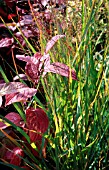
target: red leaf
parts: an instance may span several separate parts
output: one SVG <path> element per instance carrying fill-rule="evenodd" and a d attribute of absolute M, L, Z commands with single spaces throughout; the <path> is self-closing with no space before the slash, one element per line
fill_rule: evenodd
<path fill-rule="evenodd" d="M 39 79 L 42 71 L 41 69 L 42 65 L 42 61 L 40 61 L 41 57 L 42 57 L 41 53 L 37 53 L 33 56 L 35 57 L 26 56 L 26 57 L 23 55 L 16 55 L 16 59 L 17 58 L 26 62 L 27 62 L 25 69 L 26 73 L 32 81 L 36 84 L 38 84 Z"/>
<path fill-rule="evenodd" d="M 10 152 L 7 156 L 6 152 L 7 154 L 8 149 L 11 150 L 12 150 L 16 147 L 14 143 L 11 142 L 13 141 L 11 141 L 5 136 L 6 137 L 2 138 L 1 143 L 3 144 L 0 148 L 0 158 L 3 158 L 5 160 L 9 160 L 8 157 L 10 158 L 10 154 L 11 154 Z M 6 129 L 5 132 L 11 136 L 11 137 L 16 138 L 16 136 L 13 132 L 12 129 L 7 128 L 10 130 L 7 131 Z"/>
<path fill-rule="evenodd" d="M 27 127 L 29 130 L 29 134 L 31 142 L 34 142 L 37 147 L 38 151 L 41 149 L 42 139 L 43 134 L 45 133 L 48 128 L 49 122 L 48 118 L 46 114 L 43 110 L 39 108 L 35 109 L 34 108 L 30 108 L 26 110 L 26 117 Z M 44 147 L 42 149 L 42 153 L 43 157 L 46 157 L 46 148 L 47 142 L 45 138 Z M 39 154 L 35 149 L 31 148 L 34 155 L 35 156 L 39 157 Z"/>
<path fill-rule="evenodd" d="M 40 76 L 41 76 L 41 75 L 43 71 L 43 76 L 47 73 L 45 72 L 46 66 L 47 68 L 50 64 L 50 58 L 49 54 L 46 54 L 42 56 L 41 53 L 37 52 L 34 56 L 35 57 L 26 56 L 26 57 L 23 55 L 16 55 L 16 59 L 17 58 L 26 62 L 27 62 L 25 69 L 26 73 L 35 84 L 38 84 Z M 44 67 L 42 70 L 42 66 Z"/>
<path fill-rule="evenodd" d="M 11 112 L 9 113 L 4 117 L 6 118 L 16 125 L 22 127 L 24 127 L 24 122 L 23 122 L 21 117 L 20 116 L 20 115 L 15 112 Z M 4 124 L 5 123 L 0 122 L 0 129 L 4 129 L 8 126 Z"/>
<path fill-rule="evenodd" d="M 0 96 L 3 96 L 7 94 L 10 94 L 22 91 L 24 89 L 28 87 L 24 84 L 20 82 L 11 82 L 9 83 L 4 83 L 0 84 Z"/>
<path fill-rule="evenodd" d="M 24 122 L 22 120 L 21 116 L 15 112 L 11 112 L 9 113 L 4 117 L 6 118 L 12 122 L 17 126 L 24 127 Z"/>
<path fill-rule="evenodd" d="M 17 57 L 18 59 L 29 63 L 33 63 L 33 59 L 32 61 L 33 57 L 22 55 L 16 55 L 16 59 Z"/>
<path fill-rule="evenodd" d="M 14 4 L 15 4 L 16 0 L 5 0 L 6 3 L 9 8 L 13 8 Z"/>
<path fill-rule="evenodd" d="M 15 81 L 19 79 L 26 80 L 27 80 L 27 76 L 24 74 L 20 74 L 16 75 L 13 79 L 13 81 Z"/>
<path fill-rule="evenodd" d="M 26 73 L 32 81 L 36 84 L 38 84 L 42 71 L 43 70 L 39 69 L 39 62 L 37 65 L 33 64 L 27 63 L 25 69 Z"/>
<path fill-rule="evenodd" d="M 52 37 L 52 39 L 48 41 L 47 45 L 46 46 L 45 52 L 47 55 L 48 52 L 54 45 L 60 38 L 65 37 L 65 35 L 55 35 L 57 36 Z"/>
<path fill-rule="evenodd" d="M 15 102 L 26 101 L 27 99 L 32 97 L 37 91 L 36 89 L 32 88 L 30 88 L 24 84 L 20 82 L 9 82 L 11 83 L 6 83 L 0 84 L 0 96 L 2 96 L 6 95 L 6 101 L 5 105 L 7 105 L 11 104 Z"/>
<path fill-rule="evenodd" d="M 57 62 L 50 64 L 50 58 L 49 54 L 47 54 L 48 52 L 53 46 L 60 38 L 65 37 L 65 35 L 57 35 L 55 36 L 47 43 L 44 55 L 42 57 L 41 53 L 36 53 L 33 58 L 28 56 L 26 57 L 23 55 L 18 56 L 20 55 L 15 56 L 19 59 L 27 62 L 25 69 L 27 74 L 30 78 L 35 84 L 38 84 L 40 76 L 41 76 L 41 73 L 42 74 L 43 78 L 47 72 L 50 72 L 62 75 L 62 76 L 69 77 L 70 73 L 70 69 L 71 71 L 71 73 L 72 79 L 77 80 L 76 72 L 73 70 L 72 70 L 65 64 Z M 43 70 L 42 68 L 43 65 Z M 43 75 L 42 73 L 43 72 Z"/>
<path fill-rule="evenodd" d="M 29 130 L 33 130 L 35 132 L 29 131 L 29 134 L 31 142 L 36 142 L 38 139 L 39 141 L 42 140 L 42 135 L 46 132 L 48 128 L 49 122 L 48 118 L 46 114 L 42 109 L 38 108 L 36 109 L 30 108 L 26 110 L 26 116 L 27 126 Z"/>
<path fill-rule="evenodd" d="M 10 164 L 17 165 L 17 166 L 20 166 L 21 162 L 22 159 L 19 156 L 24 157 L 24 153 L 23 150 L 21 149 L 22 148 L 16 147 L 12 151 L 8 151 L 6 153 L 4 159 L 9 161 Z M 18 155 L 19 155 L 19 156 Z"/>
<path fill-rule="evenodd" d="M 7 150 L 5 154 L 4 159 L 8 161 L 11 159 L 12 155 L 12 153 L 11 152 Z"/>
<path fill-rule="evenodd" d="M 27 100 L 27 99 L 32 97 L 34 95 L 36 95 L 34 94 L 38 91 L 36 89 L 27 87 L 27 88 L 22 89 L 21 91 L 16 93 L 10 94 L 5 95 L 6 100 L 5 105 L 6 106 L 16 102 L 21 102 L 22 101 L 23 102 Z"/>
<path fill-rule="evenodd" d="M 0 41 L 0 48 L 7 47 L 8 47 L 13 44 L 14 40 L 13 38 L 2 38 Z"/>
<path fill-rule="evenodd" d="M 10 20 L 18 15 L 14 14 L 9 14 L 8 17 L 9 21 Z"/>
<path fill-rule="evenodd" d="M 67 65 L 62 63 L 56 62 L 54 63 L 53 63 L 47 68 L 46 72 L 50 72 L 54 73 L 67 77 L 69 77 L 70 69 Z M 71 70 L 72 79 L 77 80 L 76 72 L 73 70 Z"/>
<path fill-rule="evenodd" d="M 37 140 L 35 143 L 36 147 L 37 146 L 38 151 L 36 151 L 35 149 L 31 148 L 32 152 L 34 155 L 35 156 L 39 157 L 39 152 L 37 152 L 40 151 L 42 142 L 42 138 L 41 140 Z M 45 138 L 44 147 L 42 149 L 42 154 L 45 159 L 46 157 L 46 152 L 47 140 Z"/>
<path fill-rule="evenodd" d="M 6 125 L 2 122 L 0 122 L 0 129 L 4 129 L 8 126 Z"/>

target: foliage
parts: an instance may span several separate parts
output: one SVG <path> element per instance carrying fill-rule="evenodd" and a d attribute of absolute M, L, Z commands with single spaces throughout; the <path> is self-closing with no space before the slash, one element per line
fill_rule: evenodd
<path fill-rule="evenodd" d="M 26 2 L 16 1 L 16 13 L 14 13 L 17 17 L 15 22 L 12 13 L 9 14 L 11 19 L 12 23 L 7 23 L 4 16 L 0 17 L 2 22 L 0 26 L 3 33 L 0 39 L 0 47 L 2 63 L 0 67 L 1 78 L 0 79 L 0 99 L 1 109 L 5 111 L 5 114 L 0 113 L 0 131 L 1 145 L 0 149 L 1 163 L 16 169 L 18 168 L 27 169 L 52 169 L 56 170 L 73 169 L 79 170 L 100 169 L 107 169 L 109 166 L 109 139 L 108 135 L 109 131 L 108 105 L 109 101 L 109 83 L 108 70 L 109 48 L 108 34 L 109 22 L 109 2 L 106 0 L 72 1 L 60 0 L 56 1 L 52 0 L 30 1 Z M 7 1 L 11 8 L 12 2 Z M 43 96 L 43 100 L 41 102 L 41 96 Z M 8 74 L 10 69 L 11 76 Z M 3 55 L 6 50 L 6 56 Z M 40 92 L 40 97 L 37 96 Z"/>

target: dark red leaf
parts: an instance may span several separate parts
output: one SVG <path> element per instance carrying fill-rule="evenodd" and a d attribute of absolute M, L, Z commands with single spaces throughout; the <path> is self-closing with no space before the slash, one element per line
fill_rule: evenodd
<path fill-rule="evenodd" d="M 35 144 L 37 147 L 38 151 L 37 151 L 34 149 L 33 148 L 31 149 L 33 154 L 35 154 L 33 155 L 39 157 L 39 152 L 41 148 L 42 140 L 41 138 L 41 140 L 37 140 L 35 143 Z M 45 138 L 44 147 L 42 149 L 42 154 L 45 159 L 46 157 L 46 152 L 47 140 Z"/>
<path fill-rule="evenodd" d="M 42 140 L 42 135 L 47 131 L 49 123 L 49 120 L 46 114 L 42 109 L 38 108 L 36 109 L 30 108 L 26 110 L 26 118 L 27 126 L 29 130 L 29 134 L 31 142 L 36 142 L 38 139 L 39 141 Z"/>
<path fill-rule="evenodd" d="M 14 5 L 17 0 L 5 0 L 6 4 L 9 8 L 13 8 Z"/>
<path fill-rule="evenodd" d="M 4 129 L 8 126 L 6 125 L 2 122 L 0 122 L 0 129 Z"/>
<path fill-rule="evenodd" d="M 47 139 L 45 139 L 43 148 L 41 147 L 42 141 L 42 137 L 41 135 L 39 140 L 38 138 L 35 143 L 34 141 L 34 143 L 36 146 L 38 150 L 36 150 L 31 146 L 32 145 L 28 143 L 24 136 L 23 135 L 22 139 L 26 144 L 27 147 L 31 150 L 34 155 L 34 156 L 39 157 L 39 152 L 41 148 L 42 150 L 42 154 L 45 159 L 46 155 L 46 149 L 47 143 Z"/>
<path fill-rule="evenodd" d="M 12 143 L 12 141 L 11 141 L 5 136 L 4 138 L 1 139 L 1 141 L 3 145 L 0 147 L 0 158 L 3 158 L 4 160 L 7 160 L 7 157 L 9 155 L 10 158 L 10 153 L 8 155 L 6 155 L 7 150 L 8 151 L 8 149 L 13 150 L 16 146 Z M 9 134 L 11 137 L 15 138 L 16 137 L 15 134 L 13 133 L 12 129 L 10 129 L 8 128 L 8 131 L 7 130 L 4 131 Z M 7 148 L 9 148 L 7 149 Z"/>
<path fill-rule="evenodd" d="M 36 84 L 38 84 L 40 77 L 40 76 L 42 72 L 41 68 L 40 70 L 39 67 L 39 62 L 37 65 L 33 64 L 27 63 L 25 69 L 26 73 L 32 81 Z"/>
<path fill-rule="evenodd" d="M 44 54 L 42 57 L 41 53 L 37 52 L 34 56 L 35 57 L 26 56 L 26 57 L 23 55 L 16 55 L 16 59 L 17 58 L 26 62 L 27 62 L 25 69 L 26 73 L 32 81 L 36 84 L 38 84 L 40 76 L 41 76 L 41 75 L 43 71 L 43 76 L 47 73 L 45 72 L 46 66 L 47 68 L 50 64 L 50 58 L 49 54 Z M 43 65 L 43 69 L 42 67 Z"/>
<path fill-rule="evenodd" d="M 17 165 L 17 166 L 20 166 L 21 162 L 22 159 L 19 157 L 20 156 L 23 157 L 24 156 L 24 153 L 23 150 L 20 148 L 19 147 L 16 147 L 12 151 L 7 151 L 4 158 L 3 158 L 8 161 L 10 164 Z M 18 155 L 19 155 L 19 156 Z"/>
<path fill-rule="evenodd" d="M 15 112 L 11 112 L 9 113 L 4 117 L 6 118 L 16 125 L 17 126 L 24 127 L 25 124 L 24 123 L 22 120 L 22 119 L 19 114 L 18 114 Z M 0 123 L 0 129 L 4 129 L 8 126 L 7 125 L 1 122 Z"/>
<path fill-rule="evenodd" d="M 41 57 L 42 57 L 41 53 L 37 53 L 33 56 L 35 57 L 26 56 L 26 57 L 23 55 L 18 55 L 16 56 L 17 58 L 26 62 L 27 62 L 25 69 L 26 73 L 32 81 L 36 84 L 38 84 L 39 79 L 42 71 L 41 69 L 42 65 L 42 61 L 40 61 Z"/>
<path fill-rule="evenodd" d="M 23 127 L 24 126 L 24 122 L 23 122 L 21 117 L 18 113 L 14 112 L 11 112 L 5 116 L 6 118 L 12 122 L 17 126 Z"/>

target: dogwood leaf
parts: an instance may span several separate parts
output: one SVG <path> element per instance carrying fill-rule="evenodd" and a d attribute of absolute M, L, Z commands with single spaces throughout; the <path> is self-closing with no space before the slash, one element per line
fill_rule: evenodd
<path fill-rule="evenodd" d="M 8 83 L 4 83 L 0 84 L 0 96 L 2 96 L 6 95 L 5 98 L 6 96 L 6 101 L 5 105 L 7 105 L 11 104 L 15 102 L 26 101 L 27 99 L 32 97 L 37 91 L 36 89 L 32 88 L 30 88 L 26 85 L 20 82 L 12 82 Z"/>
<path fill-rule="evenodd" d="M 21 90 L 28 87 L 24 84 L 19 82 L 10 82 L 8 83 L 4 83 L 0 84 L 0 96 L 4 96 L 4 95 L 13 93 L 23 91 Z"/>
<path fill-rule="evenodd" d="M 17 126 L 23 127 L 24 125 L 24 121 L 23 123 L 22 119 L 18 113 L 15 112 L 11 112 L 9 113 L 4 117 L 6 118 L 16 125 Z M 4 128 L 8 127 L 8 125 L 2 122 L 0 122 L 0 129 L 6 129 Z"/>
<path fill-rule="evenodd" d="M 21 102 L 22 100 L 22 102 L 27 100 L 27 99 L 32 97 L 34 95 L 36 95 L 34 94 L 38 91 L 37 90 L 33 88 L 27 88 L 29 87 L 22 89 L 22 91 L 16 93 L 10 94 L 5 95 L 6 100 L 5 105 L 6 106 L 11 104 L 15 102 Z"/>
<path fill-rule="evenodd" d="M 13 81 L 20 80 L 18 79 L 27 80 L 27 76 L 24 74 L 20 74 L 16 75 L 13 79 Z"/>
<path fill-rule="evenodd" d="M 13 38 L 2 38 L 0 41 L 0 48 L 4 47 L 8 47 L 13 44 L 14 40 Z"/>
<path fill-rule="evenodd" d="M 70 69 L 67 65 L 59 62 L 54 62 L 56 63 L 51 63 L 53 64 L 49 65 L 49 67 L 47 67 L 45 71 L 47 72 L 51 72 L 57 74 L 67 77 L 69 77 Z M 77 80 L 76 72 L 73 70 L 71 70 L 71 73 L 72 79 Z"/>
<path fill-rule="evenodd" d="M 34 92 L 32 91 L 36 92 L 36 89 L 32 88 L 30 88 L 26 85 L 20 82 L 10 82 L 8 83 L 4 83 L 0 84 L 0 96 L 3 96 L 7 94 L 17 93 L 17 92 L 21 93 L 22 92 L 23 94 L 23 91 L 26 95 L 26 91 L 28 95 L 31 96 L 31 91 Z"/>
<path fill-rule="evenodd" d="M 48 128 L 49 122 L 48 118 L 45 112 L 40 108 L 34 109 L 35 108 L 30 108 L 26 110 L 26 120 L 28 129 L 30 130 L 29 133 L 30 138 L 31 142 L 36 142 L 38 140 L 42 140 L 42 135 L 46 132 Z"/>
<path fill-rule="evenodd" d="M 16 147 L 12 151 L 8 151 L 6 153 L 4 159 L 9 161 L 10 164 L 17 165 L 17 166 L 20 166 L 22 159 L 21 157 L 24 157 L 24 151 L 21 148 L 18 147 Z M 20 155 L 18 156 L 18 155 Z M 21 156 L 19 157 L 19 156 Z"/>
<path fill-rule="evenodd" d="M 54 45 L 59 39 L 65 37 L 65 35 L 57 35 L 53 37 L 52 36 L 51 40 L 49 40 L 46 46 L 45 52 L 47 55 L 48 52 Z"/>
<path fill-rule="evenodd" d="M 25 71 L 26 73 L 32 81 L 36 84 L 38 84 L 40 76 L 41 76 L 41 75 L 43 71 L 43 76 L 47 73 L 45 72 L 46 66 L 47 68 L 50 64 L 50 58 L 49 54 L 40 55 L 42 54 L 38 52 L 32 57 L 28 56 L 25 57 L 24 55 L 16 55 L 16 59 L 17 58 L 20 60 L 27 62 L 25 67 Z M 43 65 L 43 69 L 42 67 Z"/>
<path fill-rule="evenodd" d="M 36 61 L 33 61 L 33 57 L 30 57 L 30 56 L 25 56 L 25 55 L 16 55 L 16 57 L 18 59 L 29 63 L 32 63 Z M 34 60 L 35 60 L 35 59 Z"/>

